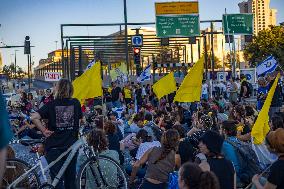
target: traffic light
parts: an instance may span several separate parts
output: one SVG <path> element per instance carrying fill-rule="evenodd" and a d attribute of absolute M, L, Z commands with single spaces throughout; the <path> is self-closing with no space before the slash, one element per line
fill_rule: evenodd
<path fill-rule="evenodd" d="M 30 37 L 28 36 L 25 37 L 24 48 L 24 54 L 30 54 Z"/>
<path fill-rule="evenodd" d="M 140 50 L 142 49 L 138 48 L 133 48 L 133 52 L 134 62 L 135 65 L 140 65 Z"/>
<path fill-rule="evenodd" d="M 196 44 L 196 37 L 189 37 L 189 44 Z"/>
<path fill-rule="evenodd" d="M 248 42 L 246 43 L 251 42 L 253 41 L 253 35 L 246 35 L 244 36 L 245 38 L 245 42 Z"/>
<path fill-rule="evenodd" d="M 159 45 L 164 46 L 169 46 L 169 38 L 161 38 L 161 44 Z"/>

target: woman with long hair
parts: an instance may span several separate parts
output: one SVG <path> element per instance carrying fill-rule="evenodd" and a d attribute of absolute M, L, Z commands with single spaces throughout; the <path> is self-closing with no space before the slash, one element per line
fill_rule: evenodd
<path fill-rule="evenodd" d="M 79 123 L 82 118 L 82 112 L 80 102 L 76 99 L 72 98 L 73 92 L 73 88 L 72 84 L 69 80 L 65 79 L 60 79 L 56 85 L 55 92 L 55 100 L 48 102 L 44 105 L 35 113 L 31 114 L 31 119 L 33 122 L 46 138 L 45 144 L 45 148 L 46 158 L 49 163 L 55 160 L 64 152 L 78 140 Z M 63 188 L 63 179 L 64 181 L 64 187 L 72 189 L 76 187 L 76 164 L 77 156 L 75 156 L 70 163 L 67 168 L 62 179 L 56 188 Z M 53 180 L 65 161 L 66 157 L 63 158 L 49 170 Z M 48 124 L 47 128 L 42 125 L 41 119 L 48 119 Z"/>
<path fill-rule="evenodd" d="M 218 180 L 214 173 L 209 171 L 205 171 L 203 172 L 202 170 L 197 164 L 188 162 L 188 163 L 183 164 L 179 171 L 179 177 L 178 181 L 179 185 L 179 189 L 219 189 L 219 185 Z"/>
<path fill-rule="evenodd" d="M 167 188 L 168 176 L 170 172 L 174 171 L 175 165 L 176 165 L 175 160 L 175 154 L 178 146 L 179 140 L 179 135 L 177 131 L 172 129 L 170 129 L 163 133 L 161 143 L 161 147 L 154 147 L 146 152 L 142 157 L 142 158 L 134 163 L 133 168 L 130 179 L 130 184 L 133 184 L 134 179 L 136 175 L 136 173 L 140 166 L 141 166 L 148 162 L 147 167 L 146 174 L 143 182 L 140 189 L 163 189 Z"/>
<path fill-rule="evenodd" d="M 236 176 L 234 168 L 232 162 L 224 158 L 224 157 L 221 153 L 222 148 L 224 140 L 220 135 L 219 133 L 212 131 L 208 130 L 210 131 L 205 132 L 201 138 L 200 137 L 200 142 L 198 146 L 201 153 L 205 155 L 207 159 L 207 161 L 201 161 L 200 167 L 201 166 L 206 167 L 205 164 L 207 165 L 207 171 L 208 169 L 211 171 L 216 175 L 219 181 L 220 187 L 220 189 L 235 189 L 236 187 Z"/>

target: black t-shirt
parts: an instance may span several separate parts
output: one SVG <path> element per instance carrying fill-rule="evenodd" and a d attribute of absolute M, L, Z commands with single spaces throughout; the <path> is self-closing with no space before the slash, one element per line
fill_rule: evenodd
<path fill-rule="evenodd" d="M 112 102 L 112 97 L 110 93 L 109 92 L 105 92 L 104 94 L 105 102 Z"/>
<path fill-rule="evenodd" d="M 276 160 L 278 161 L 274 162 L 270 169 L 270 172 L 268 178 L 268 182 L 270 182 L 272 184 L 277 186 L 277 189 L 284 189 L 284 160 Z"/>
<path fill-rule="evenodd" d="M 136 98 L 136 100 L 138 104 L 142 104 L 143 99 L 142 98 L 142 90 L 143 89 L 139 88 L 135 90 Z"/>
<path fill-rule="evenodd" d="M 210 166 L 210 170 L 216 175 L 219 181 L 220 187 L 220 189 L 233 189 L 234 187 L 234 175 L 235 173 L 234 168 L 232 162 L 224 158 L 210 158 L 207 160 Z"/>
<path fill-rule="evenodd" d="M 189 161 L 189 162 L 193 162 L 194 158 L 194 153 L 195 151 L 192 145 L 189 141 L 190 140 L 185 139 L 181 141 L 180 142 L 178 148 L 177 154 L 179 154 L 181 159 L 181 165 Z"/>
<path fill-rule="evenodd" d="M 282 103 L 281 87 L 278 83 L 277 86 L 275 90 L 271 104 L 271 107 L 281 107 Z M 270 88 L 271 88 L 275 80 L 274 78 L 274 80 L 270 82 Z"/>
<path fill-rule="evenodd" d="M 42 119 L 48 119 L 48 129 L 55 132 L 50 136 L 46 140 L 45 148 L 47 152 L 50 148 L 67 148 L 71 146 L 78 138 L 79 123 L 79 119 L 82 119 L 82 112 L 80 102 L 76 99 L 56 99 L 46 104 L 40 109 L 38 111 Z"/>
<path fill-rule="evenodd" d="M 118 100 L 119 100 L 119 93 L 121 93 L 121 88 L 119 87 L 115 87 L 117 88 L 112 89 L 111 93 L 112 97 L 112 101 L 114 102 Z"/>

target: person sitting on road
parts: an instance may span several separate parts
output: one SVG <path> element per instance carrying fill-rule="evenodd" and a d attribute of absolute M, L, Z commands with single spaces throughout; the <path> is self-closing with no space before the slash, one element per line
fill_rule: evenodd
<path fill-rule="evenodd" d="M 145 178 L 140 188 L 143 189 L 163 189 L 167 188 L 168 176 L 170 172 L 174 171 L 175 165 L 176 165 L 175 158 L 175 154 L 178 146 L 179 140 L 179 135 L 177 131 L 172 129 L 170 129 L 163 133 L 162 140 L 162 147 L 154 147 L 150 149 L 142 156 L 140 160 L 136 161 L 133 166 L 133 170 L 131 174 L 130 180 L 130 184 L 133 184 L 134 178 L 135 180 L 136 173 L 140 166 L 144 165 L 147 161 L 147 168 Z"/>
<path fill-rule="evenodd" d="M 225 157 L 221 154 L 221 150 L 223 145 L 224 139 L 216 132 L 210 130 L 206 132 L 205 132 L 203 136 L 201 137 L 200 142 L 198 146 L 201 153 L 205 155 L 207 159 L 207 162 L 203 160 L 200 165 L 201 166 L 202 166 L 204 171 L 212 171 L 217 177 L 219 181 L 220 185 L 220 189 L 232 189 L 236 188 L 236 176 L 234 168 L 232 162 L 224 158 Z"/>
<path fill-rule="evenodd" d="M 179 173 L 179 180 L 178 178 L 179 189 L 219 189 L 219 184 L 218 180 L 216 176 L 213 172 L 207 171 L 202 171 L 202 169 L 196 164 L 188 162 L 189 163 L 186 163 L 180 168 Z"/>
<path fill-rule="evenodd" d="M 279 128 L 274 131 L 272 131 L 267 135 L 266 140 L 266 146 L 267 144 L 269 150 L 272 152 L 276 153 L 278 156 L 278 160 L 274 162 L 270 168 L 270 171 L 268 175 L 267 181 L 260 176 L 262 175 L 255 175 L 252 179 L 253 184 L 255 185 L 254 188 L 259 189 L 279 189 L 284 188 L 284 136 L 284 130 L 283 128 Z"/>

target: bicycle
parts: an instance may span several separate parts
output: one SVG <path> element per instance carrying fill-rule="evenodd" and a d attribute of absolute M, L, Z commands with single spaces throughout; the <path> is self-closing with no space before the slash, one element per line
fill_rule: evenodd
<path fill-rule="evenodd" d="M 6 173 L 8 171 L 18 172 L 21 165 L 24 173 L 23 173 L 10 183 L 6 183 L 7 189 L 24 188 L 28 188 L 35 189 L 33 188 L 46 189 L 53 189 L 57 186 L 67 167 L 73 158 L 80 149 L 83 148 L 83 151 L 87 158 L 87 160 L 80 166 L 80 170 L 77 176 L 76 181 L 77 179 L 76 185 L 78 189 L 94 188 L 103 189 L 110 189 L 114 188 L 127 189 L 128 184 L 125 171 L 121 167 L 116 161 L 106 156 L 101 156 L 94 152 L 93 147 L 88 146 L 85 135 L 80 137 L 80 138 L 54 161 L 50 163 L 44 168 L 39 157 L 36 164 L 31 167 L 23 161 L 18 159 L 7 159 Z M 55 164 L 67 155 L 69 154 L 66 159 L 64 163 L 58 173 L 53 180 L 49 182 L 45 176 L 45 172 L 51 168 Z M 31 144 L 39 142 L 37 141 L 18 140 L 21 144 L 25 142 Z M 37 170 L 40 169 L 40 172 L 43 176 L 44 182 L 41 184 Z"/>

